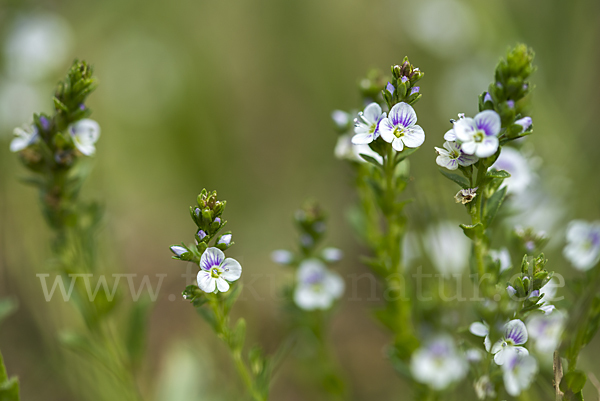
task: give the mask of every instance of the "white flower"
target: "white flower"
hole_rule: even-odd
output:
[[[379,123],[386,117],[386,113],[382,112],[380,105],[376,103],[371,103],[365,108],[364,112],[360,112],[357,119],[355,119],[355,128],[354,130],[356,135],[352,139],[352,144],[359,145],[369,144],[379,137]]]
[[[18,152],[26,148],[30,145],[34,143],[39,139],[38,132],[37,128],[33,125],[27,125],[22,128],[18,127],[13,130],[14,136],[15,136],[10,145],[11,152]]]
[[[447,141],[443,144],[443,148],[434,147],[438,155],[435,162],[440,166],[452,170],[456,170],[460,166],[468,166],[476,163],[479,159],[478,157],[471,155],[464,154],[461,150],[461,146],[455,142]]]
[[[527,323],[526,321],[527,328],[533,340],[535,350],[541,354],[550,357],[559,345],[561,337],[566,321],[566,315],[561,311],[556,311],[550,315],[546,314],[535,314],[528,318]]]
[[[100,135],[100,126],[96,121],[89,119],[83,119],[74,123],[69,126],[69,131],[72,136],[74,144],[78,150],[86,156],[92,156],[95,152],[95,145]]]
[[[353,145],[351,141],[351,135],[349,134],[339,135],[334,152],[335,157],[341,160],[347,160],[355,162],[367,163],[359,154],[364,154],[370,156],[377,160],[381,164],[383,164],[383,157],[374,151],[367,145]]]
[[[325,261],[330,262],[335,262],[340,261],[343,257],[343,253],[340,249],[332,247],[328,247],[322,250],[322,256]]]
[[[461,149],[465,154],[472,155],[482,158],[491,156],[497,151],[499,144],[498,135],[501,129],[501,122],[500,117],[495,111],[487,110],[477,114],[474,118],[464,118],[460,119],[454,123],[454,131],[457,139],[461,144]]]
[[[567,244],[563,251],[564,255],[577,270],[586,271],[595,266],[600,260],[600,221],[590,223],[580,220],[575,220],[569,223],[567,230]]]
[[[450,274],[461,273],[468,264],[471,244],[469,240],[456,223],[446,221],[441,222],[434,226],[429,227],[425,235],[425,249],[435,268],[442,274]]]
[[[427,345],[416,350],[412,356],[410,368],[414,379],[419,382],[427,384],[434,390],[442,390],[448,387],[452,383],[462,380],[465,376],[468,369],[468,365],[465,359],[457,352],[452,338],[447,335],[439,335],[427,343]]]
[[[281,250],[276,250],[271,253],[271,257],[272,261],[278,264],[284,265],[288,265],[289,264],[293,261],[294,258],[293,253],[287,250],[279,249]]]
[[[533,173],[527,161],[519,151],[513,148],[508,147],[504,147],[495,163],[490,167],[499,170],[506,170],[511,176],[504,180],[503,184],[507,186],[507,191],[510,193],[519,194],[524,192],[529,187],[533,180]]]
[[[518,396],[521,392],[529,387],[537,372],[537,362],[532,356],[518,352],[515,348],[506,350],[505,362],[502,366],[504,383],[507,393],[513,396]]]
[[[512,264],[510,254],[507,248],[505,247],[498,250],[490,250],[490,255],[493,261],[499,262],[500,266],[500,273],[504,272],[512,267]]]
[[[342,278],[336,273],[329,271],[324,264],[324,263],[317,259],[309,259],[300,263],[297,273],[297,285],[294,294],[294,301],[298,307],[304,310],[326,309],[330,308],[335,300],[341,297],[343,293],[345,284]]]
[[[505,324],[503,329],[504,333],[503,338],[497,341],[491,348],[491,353],[494,354],[494,361],[499,365],[503,365],[506,361],[508,353],[506,352],[514,350],[519,353],[528,354],[528,350],[520,345],[527,343],[528,335],[525,324],[520,319],[514,319]]]
[[[225,254],[217,248],[213,247],[209,247],[202,255],[200,262],[200,270],[197,276],[198,285],[201,290],[208,293],[212,292],[216,289],[221,292],[225,292],[229,290],[230,286],[228,282],[235,281],[240,278],[242,271],[242,267],[235,259],[229,258],[225,258]]]
[[[379,131],[383,140],[391,144],[394,149],[399,152],[403,150],[405,146],[411,148],[416,148],[422,145],[425,139],[425,134],[423,129],[418,125],[416,125],[417,120],[417,116],[413,108],[407,103],[402,102],[393,106],[388,117],[382,120],[379,126]]]

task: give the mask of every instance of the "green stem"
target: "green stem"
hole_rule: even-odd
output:
[[[475,199],[475,203],[470,207],[471,221],[471,226],[482,223],[482,213],[483,201],[485,190],[485,186],[483,182],[483,178],[486,170],[480,161],[477,165],[477,176],[476,183],[478,196]],[[482,231],[481,233],[476,235],[473,241],[475,260],[477,272],[480,280],[485,273],[485,256],[487,252],[485,233]]]
[[[8,378],[5,366],[3,361],[3,357],[1,351],[0,353],[0,385],[8,380]]]

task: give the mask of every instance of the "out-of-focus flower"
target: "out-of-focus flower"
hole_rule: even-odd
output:
[[[439,335],[431,340],[424,346],[416,350],[412,356],[410,365],[412,374],[416,381],[426,384],[436,390],[443,390],[453,383],[462,380],[466,374],[468,369],[468,365],[465,359],[457,352],[452,338],[447,335]]]
[[[297,273],[297,285],[294,294],[294,301],[299,308],[304,310],[327,309],[331,307],[336,299],[340,298],[343,293],[345,285],[343,279],[336,273],[329,271],[322,261],[316,259],[307,259],[300,264]]]
[[[13,132],[15,136],[10,145],[11,152],[17,152],[22,150],[34,143],[39,139],[37,128],[33,125],[27,125],[23,127],[19,127],[15,128]]]
[[[364,112],[360,112],[355,120],[355,127],[354,131],[356,135],[352,136],[352,143],[355,145],[364,145],[370,143],[379,137],[379,123],[386,117],[386,113],[382,112],[381,106],[378,104],[373,102],[365,108]]]
[[[322,250],[322,256],[324,260],[331,263],[340,261],[343,257],[343,253],[340,249],[332,247],[328,247]]]
[[[520,319],[514,319],[505,324],[503,329],[504,333],[503,338],[497,341],[491,348],[491,353],[494,354],[494,361],[499,365],[503,365],[506,361],[508,351],[514,350],[519,353],[528,354],[527,348],[520,346],[527,342],[528,338],[527,330],[525,325]]]
[[[452,274],[462,272],[467,265],[470,252],[470,242],[456,223],[446,221],[437,224],[428,228],[425,237],[425,248],[435,267],[441,274]]]
[[[595,222],[591,223],[581,220],[575,220],[569,223],[566,236],[567,240],[567,244],[563,251],[565,258],[569,260],[576,270],[586,271],[595,266],[600,260],[600,222]]]
[[[77,149],[83,154],[87,156],[92,156],[95,152],[95,145],[100,135],[100,126],[96,121],[89,119],[82,119],[70,125],[68,129],[73,139],[73,141]]]
[[[505,362],[502,366],[504,384],[507,392],[512,396],[518,396],[521,392],[529,387],[535,377],[538,368],[536,360],[530,355],[519,352],[514,348],[506,349]]]
[[[374,151],[367,145],[353,145],[351,141],[351,134],[345,134],[339,136],[334,152],[335,157],[341,160],[347,160],[355,162],[367,163],[359,154],[363,154],[372,157],[381,164],[383,163],[383,158],[378,153]]]
[[[331,117],[337,129],[343,132],[344,130],[348,129],[351,119],[350,114],[344,111],[340,110],[334,110],[331,115]]]
[[[489,338],[489,326],[485,323],[479,322],[475,322],[470,325],[469,330],[473,335],[480,337],[484,337],[484,344],[486,351],[490,352],[491,348],[491,341]]]
[[[10,78],[22,81],[36,81],[45,78],[61,67],[68,57],[71,46],[72,33],[67,22],[57,15],[44,13],[42,14],[24,15],[17,18],[12,28],[9,32],[4,49],[4,54],[7,65],[7,70]]]
[[[294,258],[293,253],[287,250],[279,249],[281,250],[276,250],[271,253],[271,257],[272,261],[278,264],[285,265],[289,265],[293,260]]]
[[[560,311],[557,311],[549,315],[547,314],[535,314],[528,318],[526,323],[527,329],[533,340],[534,349],[541,354],[550,357],[556,349],[559,344],[566,321],[566,316],[564,312]]]
[[[425,139],[425,134],[423,129],[418,125],[416,125],[417,120],[417,116],[412,106],[406,103],[402,102],[393,106],[389,114],[388,118],[384,118],[380,123],[379,128],[379,132],[383,140],[392,144],[393,149],[399,152],[403,150],[405,146],[411,148],[416,148],[422,145]]]
[[[505,179],[503,184],[507,186],[507,191],[510,193],[518,194],[527,189],[533,180],[533,173],[527,161],[519,151],[513,148],[507,147],[503,147],[497,161],[490,167],[499,170],[506,170],[511,176]]]
[[[477,195],[476,190],[477,192],[478,187],[475,188],[461,189],[454,196],[456,203],[460,203],[464,205],[471,202]]]
[[[474,389],[479,400],[491,399],[496,397],[496,392],[493,384],[490,379],[488,375],[482,375],[474,384]]]
[[[497,137],[501,129],[501,125],[500,116],[494,111],[488,110],[479,113],[473,118],[466,118],[460,119],[454,123],[454,131],[457,139],[461,144],[461,150],[466,154],[471,155],[475,155],[482,158],[492,156],[497,150],[499,145],[499,141]]]
[[[42,92],[37,86],[25,83],[2,81],[0,76],[0,135],[9,131],[12,127],[30,119],[34,111],[47,109]]]
[[[443,148],[434,147],[438,155],[436,159],[436,162],[439,166],[444,167],[450,170],[456,170],[460,166],[468,166],[477,162],[480,159],[476,156],[464,154],[461,150],[461,146],[455,142],[446,141],[443,145]]]
[[[505,247],[498,250],[490,250],[490,255],[493,261],[499,262],[500,266],[500,273],[504,272],[512,267],[512,264],[510,254],[507,248]]]
[[[229,290],[230,286],[228,282],[233,282],[240,278],[242,271],[241,265],[234,258],[225,258],[225,254],[220,249],[213,247],[209,247],[202,255],[200,262],[200,270],[197,276],[198,285],[201,290],[208,293],[216,291],[215,289],[221,292],[225,292]]]

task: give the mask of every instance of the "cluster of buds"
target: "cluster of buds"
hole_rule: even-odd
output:
[[[531,123],[525,124],[522,118],[524,105],[522,101],[530,92],[532,87],[528,80],[529,76],[536,70],[532,63],[534,56],[533,51],[524,45],[519,45],[507,53],[506,59],[501,60],[495,70],[495,80],[489,87],[488,91],[483,93],[479,99],[479,110],[494,110],[500,115],[503,128],[507,128],[503,136],[507,139],[514,139],[531,133]]]
[[[532,311],[542,306],[541,299],[543,296],[540,291],[552,278],[552,273],[549,273],[545,268],[547,261],[544,256],[544,254],[540,254],[539,256],[533,259],[533,263],[530,263],[527,256],[523,258],[520,275],[514,279],[512,284],[508,286],[508,291],[512,298],[520,301],[524,301],[522,312]]]
[[[197,206],[190,206],[190,216],[198,228],[195,234],[196,246],[175,245],[170,248],[174,254],[173,258],[179,260],[192,261],[198,264],[201,257],[208,247],[210,243],[227,223],[221,217],[225,209],[226,201],[219,201],[217,198],[217,191],[209,192],[204,188],[197,198]],[[222,251],[224,251],[233,245],[231,232],[226,232],[220,235],[213,246]]]
[[[404,102],[412,105],[422,96],[419,92],[420,88],[415,84],[425,75],[419,68],[415,67],[409,62],[408,57],[405,57],[401,65],[395,65],[391,67],[392,74],[393,78],[382,91],[383,96],[390,108],[397,103]]]

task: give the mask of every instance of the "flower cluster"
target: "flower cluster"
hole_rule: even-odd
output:
[[[205,293],[222,292],[228,292],[231,283],[239,279],[242,271],[241,265],[234,259],[225,257],[224,251],[233,245],[231,231],[218,235],[227,222],[221,219],[226,205],[226,201],[218,201],[216,191],[209,192],[204,188],[197,198],[197,205],[190,207],[190,215],[196,225],[195,240],[194,245],[174,245],[170,247],[174,259],[193,262],[199,266],[199,271],[197,275],[197,287],[189,286],[184,294],[185,298],[189,296],[192,302],[202,294],[197,293],[198,288]]]
[[[307,201],[304,206],[295,213],[295,221],[300,235],[299,240],[299,252],[295,254],[290,251],[281,249],[273,251],[271,256],[273,261],[279,264],[295,267],[295,281],[292,298],[295,305],[302,310],[308,311],[320,309],[325,310],[330,309],[336,300],[342,296],[345,285],[343,280],[339,274],[329,269],[327,265],[335,263],[341,260],[343,256],[342,251],[336,248],[327,247],[319,251],[319,245],[326,231],[326,216],[321,208],[314,201]]]

